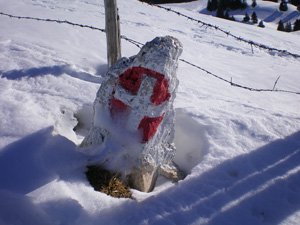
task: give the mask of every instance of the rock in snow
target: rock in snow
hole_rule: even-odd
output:
[[[146,43],[137,55],[129,58],[122,58],[114,65],[109,69],[106,80],[102,83],[95,100],[94,105],[94,115],[93,126],[81,144],[82,147],[96,147],[110,140],[117,148],[112,155],[107,156],[106,162],[112,161],[117,162],[110,169],[117,170],[127,177],[135,188],[147,192],[153,189],[159,171],[163,171],[162,174],[174,178],[178,178],[178,171],[172,162],[176,151],[174,144],[174,118],[175,114],[173,104],[178,84],[178,80],[176,76],[176,72],[178,65],[178,59],[182,52],[182,45],[178,40],[169,36],[164,37],[158,37],[150,42]],[[120,161],[125,160],[126,170],[122,169]]]

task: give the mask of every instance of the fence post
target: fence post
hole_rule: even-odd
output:
[[[106,24],[105,29],[106,29],[107,49],[107,57],[108,65],[109,67],[115,63],[121,56],[120,32],[119,18],[118,14],[117,5],[117,0],[104,0],[105,8],[105,20]]]

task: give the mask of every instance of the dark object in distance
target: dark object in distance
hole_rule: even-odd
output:
[[[139,1],[148,3],[153,4],[160,4],[175,3],[182,3],[195,1],[197,0],[139,0]]]

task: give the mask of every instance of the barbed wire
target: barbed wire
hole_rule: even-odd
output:
[[[89,25],[80,24],[72,22],[66,20],[62,20],[43,18],[34,17],[22,16],[18,16],[0,12],[0,15],[5,16],[11,18],[19,19],[32,20],[36,21],[49,22],[61,24],[65,24],[74,26],[82,28],[86,28],[102,32],[102,33],[106,33],[105,29],[96,27]],[[135,41],[129,38],[124,35],[121,35],[120,38],[129,42],[132,44],[138,46],[136,47],[141,47],[139,46],[143,44]]]
[[[105,33],[106,33],[105,29],[96,27],[89,25],[80,24],[72,22],[65,20],[50,19],[46,18],[42,18],[23,16],[18,16],[0,12],[0,15],[5,16],[11,18],[19,19],[32,20],[45,22],[49,22],[61,24],[65,24],[74,26],[82,28],[86,28],[99,31]],[[142,43],[140,43],[125,36],[126,35],[121,35],[120,38],[129,42],[132,44],[138,46],[136,47],[140,47],[141,44],[142,46]]]
[[[146,2],[142,2],[149,5],[155,7],[162,9],[166,11],[171,12],[188,19],[189,20],[196,22],[201,25],[204,26],[217,30],[227,35],[228,36],[232,37],[237,40],[248,44],[251,46],[252,51],[253,53],[253,46],[257,48],[266,50],[270,52],[277,52],[283,55],[287,55],[291,56],[295,58],[300,58],[300,55],[295,53],[292,53],[286,50],[279,49],[267,46],[268,45],[261,44],[257,42],[252,41],[233,34],[229,31],[227,31],[217,26],[203,21],[184,14],[182,13],[167,7]]]
[[[62,24],[66,24],[83,28],[88,28],[93,30],[97,30],[105,33],[105,29],[94,27],[89,25],[85,25],[71,22],[66,20],[48,19],[34,17],[22,16],[18,16],[5,13],[1,12],[0,11],[0,15],[12,18],[18,19],[33,20],[37,21],[50,22]]]
[[[246,86],[236,83],[232,81],[232,78],[229,80],[215,74],[195,64],[184,59],[180,58],[179,60],[184,63],[193,67],[204,72],[209,75],[218,79],[231,85],[232,86],[248,90],[248,91],[263,92],[280,92],[294,94],[300,95],[300,92],[293,91],[281,89],[276,89],[276,86],[280,77],[280,75],[275,81],[272,89],[263,89]],[[130,41],[129,42],[133,44],[137,47],[141,49],[143,45],[143,43],[130,39]]]
[[[300,95],[300,92],[293,91],[281,89],[276,89],[276,86],[280,77],[280,76],[277,78],[274,84],[272,89],[263,89],[246,86],[236,83],[232,81],[232,78],[229,80],[215,74],[199,66],[188,61],[184,59],[179,59],[180,61],[185,63],[206,73],[218,79],[231,85],[232,86],[244,89],[251,91],[260,92],[280,92],[294,94]]]
[[[260,92],[281,92],[300,95],[300,92],[292,91],[281,89],[275,89],[279,79],[279,76],[276,80],[272,89],[264,89],[254,88],[236,83],[231,80],[226,79],[211,72],[205,69],[200,66],[188,61],[184,59],[179,59],[180,61],[189,65],[195,68],[204,72],[209,75],[218,79],[224,82],[228,83],[232,86],[244,89],[251,91]],[[86,28],[98,31],[105,33],[105,29],[99,28],[93,26],[80,24],[71,22],[66,20],[48,19],[32,17],[19,16],[11,15],[6,13],[0,12],[0,15],[6,16],[11,18],[22,19],[39,21],[48,22],[52,22],[60,24],[65,24],[79,27],[84,28]],[[143,43],[127,37],[124,35],[119,36],[124,40],[134,45],[139,48],[142,48],[143,44]]]
[[[134,45],[139,48],[141,48],[142,45],[143,47],[143,43],[136,41],[123,35],[121,35],[120,38]]]

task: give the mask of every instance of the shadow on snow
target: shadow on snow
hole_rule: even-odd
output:
[[[1,77],[10,80],[17,80],[21,79],[25,77],[36,77],[48,75],[59,76],[66,74],[74,78],[76,78],[85,81],[95,83],[100,83],[102,78],[85,72],[80,72],[73,68],[69,65],[52,65],[54,66],[49,66],[34,68],[17,70],[5,71],[6,72],[0,71],[0,73]],[[108,66],[102,65],[97,68],[97,72],[105,72],[105,68]]]
[[[257,224],[278,224],[290,215],[300,209],[300,170],[299,166],[300,158],[300,131],[284,139],[277,140],[247,154],[241,155],[226,161],[206,172],[194,177],[189,177],[168,189],[141,202],[128,200],[93,214],[84,211],[82,207],[76,200],[69,198],[53,202],[43,202],[41,205],[48,218],[59,220],[65,224],[73,224],[78,220],[82,221],[99,222],[113,224],[207,224],[211,225],[228,224]],[[62,136],[52,136],[52,128],[47,128],[24,138],[2,149],[0,155],[0,194],[6,197],[5,190],[11,193],[26,194],[47,183],[54,179],[71,180],[84,180],[82,171],[86,162],[85,156],[75,151],[76,145]],[[60,213],[53,210],[58,203],[64,205],[66,213]],[[0,204],[0,208],[6,209],[7,205]],[[28,200],[20,198],[25,203],[29,205]],[[21,214],[24,218],[28,219],[29,215]],[[10,199],[17,198],[14,194]],[[4,211],[0,216],[5,216]],[[69,216],[73,218],[65,218]]]
[[[51,127],[49,127],[32,134],[1,149],[0,156],[0,190],[9,190],[9,191],[21,194],[26,194],[34,190],[55,179],[59,178],[63,179],[66,175],[70,178],[70,172],[81,165],[84,160],[84,155],[75,151],[76,145],[65,137],[59,135],[53,136]]]
[[[196,177],[187,178],[183,181],[160,194],[156,196],[139,203],[131,203],[130,207],[121,207],[106,211],[94,217],[96,222],[100,218],[108,218],[115,217],[124,224],[160,224],[164,225],[171,224],[205,224],[209,225],[244,224],[242,225],[278,224],[290,215],[300,209],[300,131],[284,139],[277,140],[247,154],[242,155],[226,161],[212,169]]]

